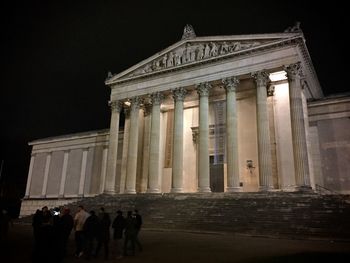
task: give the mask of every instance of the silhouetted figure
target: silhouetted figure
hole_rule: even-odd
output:
[[[64,208],[62,213],[60,213],[59,209],[56,209],[55,212],[56,213],[53,218],[54,236],[55,246],[54,244],[55,250],[56,262],[62,262],[66,254],[66,249],[69,236],[73,227],[74,223],[73,217],[70,215],[70,211],[68,208]]]
[[[117,210],[117,215],[113,222],[112,227],[114,231],[113,232],[113,237],[116,242],[116,254],[117,258],[121,258],[122,256],[122,243],[123,233],[126,223],[126,221],[121,210]]]
[[[131,249],[131,255],[135,255],[135,242],[137,234],[137,225],[136,218],[137,217],[133,216],[132,211],[128,211],[127,214],[125,230],[124,250],[124,256],[127,256],[129,248]]]
[[[34,256],[33,261],[36,262],[44,262],[48,260],[52,254],[52,253],[54,249],[54,245],[53,226],[53,221],[51,213],[48,208],[47,206],[44,206],[40,214],[38,214],[39,216],[34,220],[38,220],[33,224],[40,224],[39,227],[38,233],[37,244],[34,251]]]
[[[104,208],[102,207],[100,208],[99,219],[99,226],[97,238],[98,244],[97,243],[96,254],[96,258],[98,255],[99,251],[103,244],[104,248],[104,256],[105,260],[107,260],[109,255],[109,250],[110,232],[110,228],[111,222],[109,214],[105,212]]]
[[[80,258],[83,254],[84,246],[84,233],[83,229],[86,219],[91,215],[85,211],[83,206],[78,206],[78,211],[75,216],[74,218],[75,236],[76,247],[76,251],[75,255]]]
[[[86,220],[83,227],[85,242],[86,245],[84,253],[86,254],[86,259],[90,259],[91,255],[94,255],[93,250],[94,252],[95,245],[97,238],[99,230],[99,220],[94,211],[90,211],[90,215]]]
[[[136,232],[135,243],[138,247],[139,251],[142,251],[142,246],[139,240],[139,232],[140,232],[143,221],[142,222],[142,217],[139,213],[137,209],[134,210],[134,214],[136,221]]]
[[[7,241],[7,237],[10,223],[12,223],[12,220],[6,209],[1,209],[0,212],[0,244],[3,243],[5,243]]]

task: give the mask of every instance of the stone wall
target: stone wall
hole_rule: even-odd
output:
[[[313,142],[312,147],[312,152],[314,168],[314,176],[315,184],[330,190],[345,194],[350,194],[350,95],[343,95],[345,96],[330,97],[308,103],[310,130],[310,140]]]

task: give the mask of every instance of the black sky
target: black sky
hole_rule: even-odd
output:
[[[163,1],[154,5],[151,1],[94,1],[30,1],[1,3],[1,91],[0,95],[1,109],[1,129],[0,160],[4,160],[2,183],[16,183],[20,196],[24,192],[30,157],[30,148],[27,143],[35,139],[70,133],[109,128],[110,111],[107,103],[109,99],[109,88],[103,84],[108,72],[118,73],[180,40],[185,24],[192,24],[198,36],[267,33],[282,32],[296,21],[300,21],[316,71],[325,94],[329,94],[349,91],[345,59],[348,55],[346,38],[349,31],[346,25],[347,17],[345,3],[320,3],[314,4],[307,1],[228,1]]]

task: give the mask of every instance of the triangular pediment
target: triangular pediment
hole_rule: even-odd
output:
[[[115,75],[111,75],[106,81],[107,85],[122,81],[155,74],[178,69],[188,66],[222,58],[235,54],[241,53],[245,51],[257,49],[261,47],[268,46],[301,35],[298,33],[281,33],[279,34],[247,35],[235,36],[200,37],[198,37],[191,39],[185,39],[178,42],[164,50],[120,73]]]

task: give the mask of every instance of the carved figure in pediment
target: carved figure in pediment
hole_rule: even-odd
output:
[[[218,55],[218,46],[213,42],[211,42],[211,46],[210,55],[211,56],[213,57]]]
[[[160,60],[156,60],[155,62],[154,60],[154,70],[158,70],[161,69],[160,62]]]
[[[181,54],[177,52],[175,54],[175,66],[181,65]]]
[[[167,67],[173,67],[174,65],[174,56],[173,52],[170,52],[169,55],[167,62]]]
[[[233,43],[233,47],[232,51],[237,51],[241,50],[242,46],[241,48],[241,43],[239,42],[235,42]]]
[[[167,54],[165,54],[162,59],[162,67],[165,68],[167,67]]]
[[[226,42],[222,42],[224,43],[221,45],[220,51],[220,55],[223,55],[229,52],[229,46]]]
[[[190,60],[191,62],[196,60],[196,52],[195,47],[191,46],[190,49]]]
[[[186,58],[187,53],[187,49],[183,49],[182,52],[181,58],[182,64],[185,64],[187,61],[187,56]]]
[[[200,60],[203,59],[204,55],[204,46],[201,44],[200,43],[197,47],[197,53],[196,60]]]
[[[144,73],[147,73],[152,72],[152,68],[150,64],[147,64],[144,68]]]
[[[202,58],[209,58],[210,56],[210,48],[208,44],[206,44],[204,51],[204,57]]]

